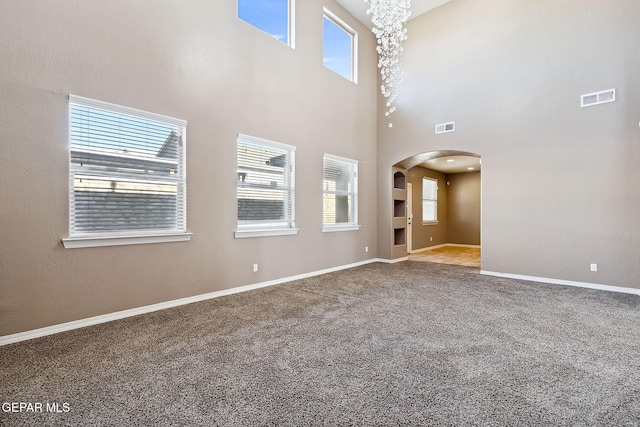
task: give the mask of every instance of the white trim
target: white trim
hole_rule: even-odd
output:
[[[394,264],[399,262],[408,261],[410,257],[406,256],[404,257],[392,259],[377,259],[378,262],[386,263],[390,264]]]
[[[343,162],[350,163],[357,165],[358,165],[360,161],[349,158],[325,153],[323,155],[324,158],[328,158],[334,160]]]
[[[444,243],[446,244],[441,244],[428,247],[414,250],[409,253],[414,254],[423,252],[444,247],[459,247],[474,248],[481,249],[480,245],[458,244],[448,243]]]
[[[296,235],[300,229],[297,228],[283,228],[279,229],[248,229],[244,230],[240,229],[235,229],[234,234],[235,238],[245,238],[264,237],[273,236],[292,235]]]
[[[117,236],[113,235],[109,236],[73,237],[62,239],[63,244],[65,248],[70,249],[92,247],[98,247],[155,243],[178,242],[189,241],[193,233],[176,232],[178,233],[168,233],[144,235],[127,235]]]
[[[544,283],[569,286],[593,289],[630,294],[640,295],[640,289],[631,288],[584,282],[573,281],[540,277],[515,274],[497,272],[482,270],[481,269],[480,274],[484,275],[507,278]]]
[[[292,152],[296,152],[296,147],[294,146],[270,140],[264,138],[256,137],[244,134],[238,133],[237,137],[237,141],[253,144],[257,144],[261,146],[261,147],[265,145],[276,148]]]
[[[351,231],[356,231],[360,229],[361,225],[357,224],[350,224],[348,225],[323,225],[322,232],[330,232]]]
[[[354,263],[287,277],[228,289],[159,303],[92,317],[51,326],[13,334],[0,337],[0,346],[81,328],[148,313],[179,306],[252,290],[316,276],[377,262],[390,263],[401,261],[407,259],[391,260],[374,258]]]
[[[99,109],[130,116],[137,118],[142,118],[165,123],[170,123],[182,127],[186,127],[188,122],[185,120],[146,111],[110,103],[80,96],[69,94],[69,102],[73,104],[88,107]]]
[[[323,18],[327,19],[343,31],[351,36],[351,77],[347,80],[349,80],[356,84],[358,83],[358,33],[335,14],[325,7],[323,7]]]
[[[295,19],[295,0],[289,0],[289,4],[288,29],[288,46],[295,50],[295,34],[296,36],[295,30],[296,26]]]

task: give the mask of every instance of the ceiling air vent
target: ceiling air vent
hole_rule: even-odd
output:
[[[591,106],[606,103],[613,102],[616,100],[615,93],[615,89],[611,89],[603,91],[587,94],[581,96],[581,107]]]
[[[451,132],[455,131],[455,122],[448,122],[450,123],[445,123],[436,125],[435,128],[435,133],[438,134],[444,133]]]

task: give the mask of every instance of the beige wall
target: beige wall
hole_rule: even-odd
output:
[[[445,174],[419,166],[408,169],[408,182],[412,183],[413,209],[414,219],[412,223],[412,251],[448,243],[472,245],[480,245],[480,235],[481,179],[480,172]],[[422,224],[422,181],[424,177],[438,179],[438,224]]]
[[[450,174],[446,175],[447,183],[447,216],[448,220],[447,235],[447,243],[473,245],[481,245],[480,223],[481,217],[481,172],[477,172],[470,172]]]
[[[369,31],[331,0],[305,0],[296,4],[296,46],[293,50],[236,18],[236,1],[171,0],[53,1],[20,0],[0,2],[0,199],[0,336],[102,314],[353,263],[376,257],[376,67],[375,40]],[[187,120],[188,230],[194,234],[190,242],[64,250],[60,240],[68,235],[68,127],[67,98],[70,93]],[[300,229],[299,235],[234,240],[236,220],[236,136],[239,132],[297,146],[296,224]],[[322,154],[327,153],[359,160],[360,232],[322,233]],[[322,9],[324,5],[360,33],[359,84],[354,84],[322,66]],[[259,272],[252,273],[253,263],[259,264]]]
[[[393,129],[378,121],[378,175],[379,179],[378,244],[379,256],[389,256],[391,247],[388,238],[390,195],[387,183],[392,165],[415,154],[448,149],[476,153],[482,156],[482,262],[484,270],[549,278],[640,288],[640,223],[637,216],[640,211],[640,135],[640,56],[638,52],[640,4],[637,0],[571,0],[549,1],[509,0],[455,0],[409,22],[404,54],[404,80],[401,86]],[[617,90],[617,102],[581,109],[579,95],[612,88]],[[434,135],[435,124],[456,120],[456,132]],[[598,263],[598,272],[590,272],[590,263]]]
[[[412,183],[412,190],[413,212],[414,218],[412,224],[412,249],[413,251],[428,247],[447,243],[448,217],[448,192],[446,186],[446,176],[439,172],[418,166],[408,170],[408,182]],[[424,177],[438,179],[438,224],[422,224],[422,180]]]

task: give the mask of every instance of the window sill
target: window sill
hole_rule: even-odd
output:
[[[425,222],[422,222],[423,227],[424,226],[429,225],[438,225],[439,223],[439,221],[429,221]]]
[[[90,237],[79,237],[62,239],[64,247],[68,249],[92,247],[117,246],[122,245],[148,244],[155,243],[178,242],[189,241],[193,233],[167,233],[163,234],[137,235],[108,236]]]
[[[296,235],[300,229],[296,228],[282,228],[280,229],[267,229],[255,230],[257,229],[246,230],[238,229],[234,231],[235,238],[243,238],[266,237],[273,236]]]
[[[351,231],[357,231],[360,229],[361,225],[357,224],[356,225],[350,224],[348,225],[342,225],[330,226],[324,225],[322,231],[325,232],[332,232]]]

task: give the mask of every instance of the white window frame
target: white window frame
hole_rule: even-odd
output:
[[[69,95],[69,175],[70,179],[69,188],[69,237],[61,239],[65,248],[77,248],[111,246],[186,241],[190,240],[192,233],[187,232],[186,217],[186,131],[187,121],[105,102],[73,95]],[[95,170],[74,164],[71,157],[71,109],[73,105],[105,111],[109,113],[154,121],[179,127],[182,146],[178,159],[179,179],[177,183],[178,199],[178,204],[176,212],[176,230],[151,230],[99,232],[74,232],[74,174]]]
[[[236,14],[237,18],[273,38],[285,45],[295,49],[295,0],[288,0],[287,33],[287,43],[286,43],[263,30],[257,27],[254,23],[247,21],[239,16],[239,12],[237,9]],[[236,6],[238,9],[238,0],[236,0]]]
[[[325,18],[347,34],[351,36],[351,75],[347,79],[357,84],[358,80],[358,33],[354,30],[336,15],[326,8],[323,8],[323,26]],[[326,68],[339,75],[342,75],[333,70],[325,65]],[[323,55],[324,53],[324,33],[323,35]]]
[[[438,218],[438,180],[434,178],[423,177],[422,184],[422,225],[433,225],[439,223]],[[434,214],[434,218],[425,218],[425,212],[424,205],[425,201],[431,202],[435,202]],[[427,183],[431,186],[435,186],[434,192],[435,198],[427,198],[425,195],[425,184]]]
[[[337,194],[339,193],[336,191],[329,191],[325,188],[324,183],[325,179],[324,175],[325,171],[325,163],[327,159],[345,164],[349,166],[351,174],[351,191],[343,193],[341,194],[351,196],[352,205],[351,210],[351,220],[349,223],[331,224],[324,224],[324,202],[323,205],[323,232],[355,231],[360,229],[361,225],[358,224],[358,167],[359,161],[325,153],[323,157],[323,200],[326,193]]]
[[[299,229],[295,227],[295,155],[296,147],[262,138],[242,134],[238,134],[236,150],[240,144],[245,144],[268,149],[274,149],[286,151],[286,163],[283,169],[284,173],[285,185],[289,190],[285,195],[286,200],[285,203],[290,206],[287,211],[290,217],[280,221],[271,223],[265,222],[243,222],[237,219],[237,227],[234,232],[235,238],[246,238],[272,236],[294,235],[298,233]],[[241,166],[238,158],[236,162],[237,168],[237,188],[240,188],[240,182]],[[236,195],[236,203],[238,199],[238,195]]]

